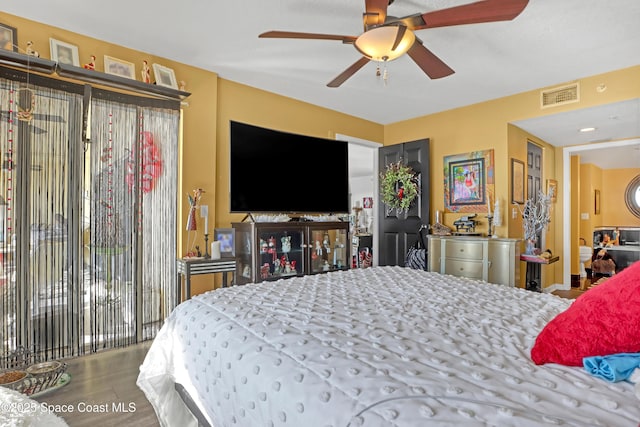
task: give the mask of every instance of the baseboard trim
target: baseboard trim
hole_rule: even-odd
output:
[[[570,284],[553,284],[549,286],[542,289],[543,294],[544,293],[549,293],[553,292],[557,290],[568,290],[572,289]]]

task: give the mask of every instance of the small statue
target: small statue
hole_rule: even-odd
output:
[[[150,68],[149,68],[147,60],[143,60],[142,70],[141,71],[141,75],[142,81],[146,83],[150,83]]]
[[[291,251],[291,236],[283,236],[281,239],[282,248],[282,252],[287,253]]]
[[[261,278],[263,279],[267,279],[269,276],[270,271],[270,267],[268,263],[264,263],[261,267],[260,270]]]
[[[251,268],[249,265],[245,265],[243,269],[242,270],[242,276],[246,278],[250,278],[251,276]]]
[[[33,43],[32,41],[28,41],[26,45],[27,45],[26,50],[26,54],[30,56],[39,57],[41,57],[40,56],[39,52],[33,49]]]
[[[86,69],[91,70],[95,70],[95,65],[96,57],[95,55],[91,55],[90,58],[90,62],[88,63],[83,65],[83,68]]]
[[[179,83],[179,90],[181,91],[185,91],[186,89],[186,82],[183,80],[182,79]]]
[[[323,246],[325,250],[326,255],[327,254],[331,252],[329,235],[328,234],[326,231],[323,237]]]

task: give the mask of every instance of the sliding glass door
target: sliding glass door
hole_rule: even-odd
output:
[[[39,359],[53,359],[111,347],[123,346],[153,337],[167,314],[178,303],[174,300],[177,157],[179,113],[176,104],[108,92],[12,72],[0,79],[0,151],[2,155],[0,184],[0,357],[23,348]]]

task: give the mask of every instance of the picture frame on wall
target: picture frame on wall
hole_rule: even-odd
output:
[[[116,58],[104,54],[104,72],[108,74],[124,77],[135,80],[135,66],[133,63]]]
[[[511,160],[511,204],[524,204],[524,196],[525,192],[524,175],[525,173],[524,162],[513,158]]]
[[[51,60],[58,63],[67,65],[80,66],[79,60],[78,47],[74,45],[58,40],[50,38],[50,48]]]
[[[495,199],[494,150],[490,149],[445,156],[443,160],[444,196],[445,212],[476,213],[488,212],[489,200]]]
[[[156,83],[159,86],[167,87],[175,89],[178,89],[178,86],[175,74],[173,69],[154,63],[153,67]]]
[[[214,240],[220,242],[220,253],[222,257],[235,257],[235,229],[231,228],[216,228],[214,231]]]
[[[0,23],[0,48],[4,50],[8,50],[18,52],[17,28]]]
[[[547,195],[552,194],[551,199],[549,199],[553,202],[557,202],[558,186],[557,180],[553,179],[547,179],[547,186],[546,191]]]

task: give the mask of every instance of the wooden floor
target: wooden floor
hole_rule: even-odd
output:
[[[63,387],[35,399],[40,402],[45,402],[50,405],[69,405],[74,409],[74,413],[56,412],[72,427],[134,426],[153,427],[159,426],[155,413],[144,394],[135,384],[139,372],[139,368],[151,344],[151,340],[143,343],[121,349],[107,350],[95,354],[66,360],[68,367],[67,371],[71,376],[71,382]],[[78,412],[87,408],[96,409],[95,412]]]

